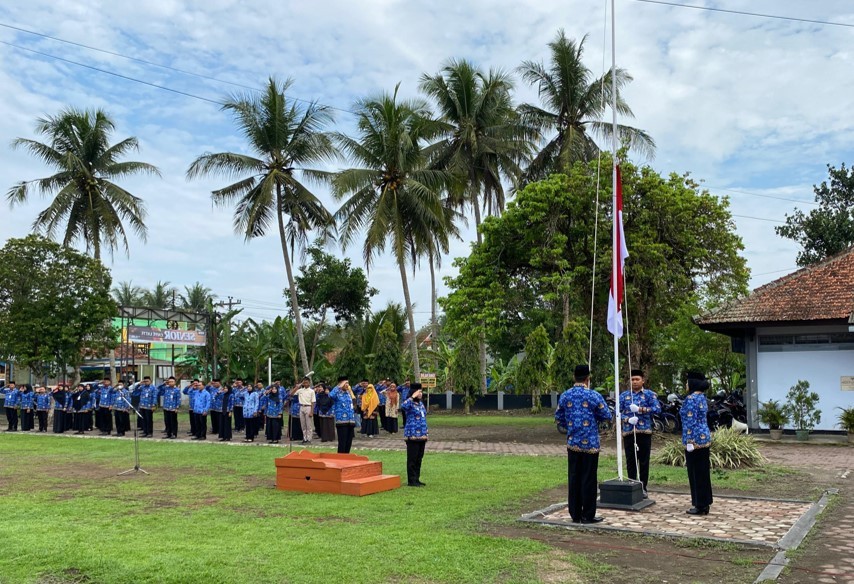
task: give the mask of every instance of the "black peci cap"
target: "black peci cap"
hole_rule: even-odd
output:
[[[577,380],[581,380],[585,379],[590,376],[590,370],[588,365],[584,364],[575,367],[574,376]]]

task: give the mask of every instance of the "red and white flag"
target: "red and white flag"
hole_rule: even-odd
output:
[[[624,330],[622,312],[622,306],[624,298],[623,271],[625,260],[629,254],[625,243],[622,212],[623,208],[623,201],[620,168],[616,166],[616,187],[614,217],[616,224],[614,231],[613,254],[612,261],[616,263],[616,270],[612,269],[607,318],[607,329],[618,338],[622,337]]]

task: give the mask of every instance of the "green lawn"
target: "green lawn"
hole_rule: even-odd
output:
[[[422,478],[429,486],[423,490],[407,488],[362,498],[328,495],[307,495],[274,490],[274,457],[284,455],[286,449],[187,443],[142,442],[142,464],[152,475],[115,476],[132,465],[131,441],[65,438],[50,436],[0,436],[0,484],[3,518],[0,524],[0,584],[35,582],[162,583],[209,582],[364,583],[428,582],[432,583],[539,582],[536,566],[556,553],[550,546],[527,539],[510,539],[485,535],[484,525],[513,522],[523,508],[530,510],[556,501],[537,499],[536,494],[565,483],[565,461],[561,458],[429,453],[429,445]],[[383,461],[385,473],[405,474],[404,452],[370,452],[372,458]],[[653,468],[654,481],[668,485],[685,485],[684,469]],[[746,489],[764,479],[759,472],[728,473],[729,481]],[[601,478],[612,477],[613,460],[603,456]]]

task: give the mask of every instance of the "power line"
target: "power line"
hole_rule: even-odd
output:
[[[755,277],[774,274],[784,272],[790,272],[790,271],[798,269],[798,267],[792,267],[790,268],[782,269],[765,272],[761,273],[753,274],[754,278]]]
[[[660,5],[723,13],[754,17],[773,19],[831,26],[854,28],[854,24],[795,17],[790,17],[779,15],[759,13],[718,8],[685,4],[660,0],[632,0],[637,2]]]
[[[819,203],[812,201],[807,201],[788,198],[773,195],[769,195],[738,190],[712,186],[708,185],[704,185],[709,189],[719,191],[729,192],[751,196],[760,197],[797,203],[802,204],[819,206]]]
[[[117,73],[61,57],[60,57],[4,41],[0,40],[0,43],[16,49],[29,52],[53,59],[113,76],[152,87],[218,105],[221,105],[221,102],[208,98],[139,79]]]
[[[786,222],[782,220],[760,217],[750,216],[744,215],[732,214],[733,217],[735,217],[747,219],[764,221],[784,224]]]

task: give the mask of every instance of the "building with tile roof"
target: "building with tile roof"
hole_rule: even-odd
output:
[[[728,335],[733,339],[733,347],[746,355],[747,375],[746,402],[750,427],[759,428],[755,415],[760,402],[776,399],[784,403],[787,390],[799,380],[808,380],[812,390],[820,394],[821,423],[815,429],[827,431],[837,430],[837,407],[854,407],[854,246],[817,264],[803,268],[758,288],[745,297],[694,320],[702,329]]]

